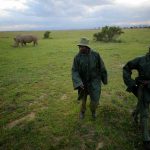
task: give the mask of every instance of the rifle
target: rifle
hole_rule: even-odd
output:
[[[140,111],[140,108],[143,104],[144,106],[143,95],[143,89],[144,87],[148,87],[149,88],[148,86],[150,85],[150,80],[144,80],[143,77],[138,77],[135,79],[137,86],[137,95],[138,101],[136,110],[136,114],[138,115]]]
[[[136,77],[135,79],[136,85],[132,87],[131,91],[138,99],[138,89],[140,86],[144,87],[148,87],[150,90],[150,80],[145,80],[144,77]]]
[[[136,84],[139,86],[148,87],[150,86],[150,80],[145,78],[144,76],[139,76],[141,77],[136,77],[135,82],[136,80]]]

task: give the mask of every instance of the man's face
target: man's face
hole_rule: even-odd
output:
[[[80,44],[79,49],[80,51],[84,51],[88,50],[88,47],[84,46],[81,46]]]

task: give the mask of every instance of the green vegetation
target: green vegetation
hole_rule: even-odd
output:
[[[50,38],[50,33],[52,32],[48,31],[45,31],[44,35],[44,39],[46,39]]]
[[[116,42],[117,40],[116,39],[123,33],[124,33],[120,27],[112,26],[108,27],[110,26],[106,26],[102,28],[101,32],[96,33],[93,35],[95,40],[98,41],[110,42],[111,41]]]
[[[53,31],[53,39],[49,40],[43,40],[43,31],[37,32],[29,32],[39,37],[39,45],[35,47],[29,44],[25,47],[13,48],[13,37],[23,32],[0,32],[0,136],[0,149],[5,150],[33,150],[37,149],[44,150],[58,150],[62,149],[69,150],[96,150],[100,149],[105,150],[132,150],[137,148],[141,150],[141,137],[140,130],[132,124],[131,113],[136,104],[136,99],[132,94],[128,94],[125,90],[126,88],[122,79],[122,67],[129,59],[133,59],[134,57],[144,55],[148,50],[150,35],[150,29],[125,29],[123,35],[120,36],[121,43],[105,43],[92,41],[93,35],[97,30],[62,31]],[[109,77],[109,83],[107,86],[103,86],[100,104],[97,111],[98,116],[96,121],[92,120],[90,111],[88,106],[87,109],[85,120],[80,121],[78,117],[80,107],[76,100],[77,96],[77,92],[73,90],[71,78],[71,68],[73,59],[79,48],[76,45],[81,37],[86,37],[90,39],[90,46],[101,54],[107,68]]]

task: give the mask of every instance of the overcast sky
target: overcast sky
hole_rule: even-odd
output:
[[[101,27],[107,25],[136,25],[143,24],[150,25],[150,0],[0,0],[0,31],[26,30],[48,30],[59,29],[57,30],[64,29],[75,29],[94,28]]]

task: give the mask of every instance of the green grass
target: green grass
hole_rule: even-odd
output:
[[[92,40],[94,34],[97,30],[58,31],[52,31],[51,35],[52,39],[42,39],[44,31],[28,32],[38,36],[39,40],[39,46],[33,47],[31,43],[25,47],[13,48],[13,37],[23,32],[0,32],[0,149],[5,150],[18,150],[22,149],[27,150],[58,150],[62,149],[69,150],[96,150],[100,149],[107,150],[126,150],[141,149],[141,134],[133,124],[131,116],[131,113],[136,104],[136,99],[132,94],[128,94],[125,90],[126,88],[122,79],[122,67],[127,61],[135,57],[143,55],[147,52],[150,41],[150,29],[134,29],[130,30],[124,30],[125,33],[120,37],[122,43],[110,43],[96,42]],[[80,106],[77,102],[77,93],[73,89],[71,78],[71,68],[73,59],[78,51],[77,43],[81,37],[86,37],[90,39],[90,46],[101,54],[108,71],[109,83],[107,86],[103,86],[100,104],[97,110],[98,117],[97,117],[96,121],[92,120],[90,111],[88,105],[85,119],[81,121],[78,117]],[[27,34],[27,32],[22,33]]]

